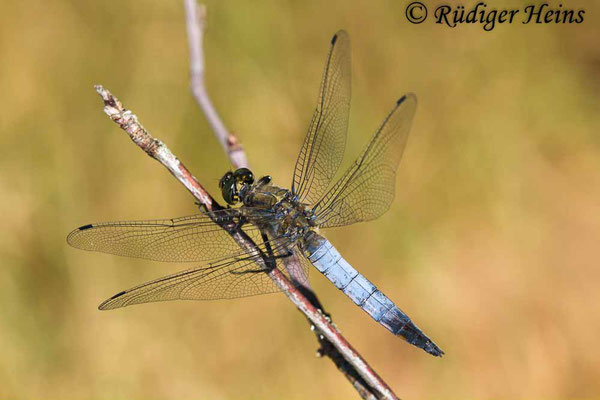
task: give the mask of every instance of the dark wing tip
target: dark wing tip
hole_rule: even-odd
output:
[[[74,247],[79,248],[76,243],[75,239],[78,235],[78,233],[85,230],[90,229],[94,227],[92,224],[88,224],[79,227],[71,232],[69,234],[66,239],[68,244]]]
[[[341,29],[339,30],[338,30],[332,38],[331,40],[331,44],[332,46],[334,45],[341,39],[346,42],[348,42],[349,38],[348,39],[348,34],[345,30]]]
[[[112,300],[125,294],[126,292],[127,291],[122,291],[112,296],[109,300]]]
[[[100,304],[98,307],[99,310],[105,310],[113,308],[114,307],[110,307],[110,302],[115,299],[127,293],[127,291],[122,291],[114,295]]]
[[[415,103],[417,102],[417,99],[415,94],[409,92],[397,100],[396,105],[398,106],[410,99],[411,100]]]

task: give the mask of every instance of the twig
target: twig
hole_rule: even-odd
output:
[[[189,171],[168,148],[165,144],[151,136],[141,124],[133,113],[123,107],[120,101],[100,85],[95,85],[94,87],[104,102],[104,112],[128,134],[135,144],[143,150],[150,156],[165,166],[192,194],[208,211],[212,211],[221,208],[218,204],[193,176]]]
[[[329,357],[355,388],[363,399],[384,398],[396,399],[395,395],[385,383],[350,345],[333,324],[328,316],[324,317],[323,307],[308,283],[296,288],[283,274],[276,270],[272,270],[271,277],[309,321],[320,344],[318,355]],[[186,13],[186,22],[190,55],[190,65],[191,91],[205,115],[231,162],[235,167],[248,166],[247,159],[244,152],[236,138],[228,132],[225,126],[219,117],[208,95],[205,82],[205,61],[203,47],[203,41],[206,18],[206,7],[195,0],[184,0]],[[287,258],[283,261],[289,274],[294,278],[294,271],[299,271],[299,260],[294,256]],[[237,147],[232,146],[237,143]]]
[[[240,143],[235,135],[227,130],[210,99],[207,93],[204,77],[205,66],[203,49],[202,45],[203,41],[203,28],[206,15],[206,6],[197,4],[195,0],[185,0],[186,18],[186,22],[188,37],[190,56],[190,69],[191,83],[190,87],[194,97],[201,108],[218,140],[229,158],[234,168],[247,167],[247,159]]]
[[[334,361],[338,367],[348,378],[359,391],[363,398],[375,398],[398,399],[387,385],[352,347],[336,328],[320,310],[311,303],[293,283],[288,280],[286,276],[277,269],[273,269],[268,275],[296,306],[310,321],[322,336],[322,351]],[[104,112],[128,134],[135,144],[164,166],[187,188],[203,207],[210,211],[217,210],[223,208],[209,194],[189,171],[167,147],[164,143],[150,135],[133,113],[122,106],[121,102],[102,86],[98,85],[94,87],[104,101]],[[242,248],[253,248],[254,244],[248,237],[241,234],[234,234],[233,237]],[[344,358],[344,364],[331,355],[338,355]],[[334,348],[329,348],[328,342]]]

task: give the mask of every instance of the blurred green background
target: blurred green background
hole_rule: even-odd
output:
[[[452,29],[430,22],[411,26],[403,16],[407,1],[265,2],[209,1],[206,43],[208,89],[228,128],[239,135],[256,174],[272,174],[276,182],[286,186],[313,109],[330,37],[340,27],[350,32],[353,54],[353,96],[346,164],[351,161],[399,96],[410,90],[419,95],[419,107],[397,181],[398,193],[390,211],[381,220],[328,232],[328,236],[349,261],[400,305],[448,354],[438,360],[394,337],[364,314],[315,271],[312,284],[345,335],[402,398],[598,398],[600,394],[600,352],[596,346],[600,327],[600,137],[600,19],[600,4],[581,0],[565,2],[564,7],[586,9],[583,25],[504,25],[485,33],[479,24]],[[130,286],[189,267],[77,251],[65,243],[67,232],[81,224],[100,221],[173,217],[195,213],[192,196],[158,164],[146,156],[105,116],[92,84],[102,83],[135,112],[151,133],[163,140],[214,194],[221,174],[230,166],[188,90],[188,56],[182,1],[132,1],[110,2],[4,0],[0,6],[0,134],[0,206],[4,228],[0,232],[0,398],[164,399],[337,399],[358,397],[329,361],[315,358],[316,343],[303,318],[282,294],[216,302],[166,302],[100,313],[95,307],[107,297]],[[494,2],[495,7],[522,7],[524,2]]]

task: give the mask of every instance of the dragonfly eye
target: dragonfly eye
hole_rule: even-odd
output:
[[[233,173],[237,182],[245,184],[250,184],[254,183],[254,177],[252,172],[247,168],[239,168]]]
[[[233,173],[229,171],[227,171],[219,181],[219,188],[223,189],[222,188],[228,185],[228,184],[231,180],[233,176]]]
[[[219,180],[219,186],[221,190],[223,198],[228,204],[232,205],[239,201],[239,197],[237,194],[236,179],[232,172],[228,172]]]

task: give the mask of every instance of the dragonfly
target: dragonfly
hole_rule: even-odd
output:
[[[172,300],[207,300],[242,297],[280,291],[268,274],[276,267],[297,286],[306,287],[309,269],[315,268],[372,318],[395,335],[435,356],[441,356],[445,353],[418,328],[394,302],[347,262],[320,230],[377,219],[389,209],[395,194],[395,177],[407,140],[417,103],[415,94],[406,94],[398,100],[354,163],[334,182],[345,151],[351,96],[350,43],[348,34],[343,30],[336,33],[332,38],[314,112],[296,162],[290,190],[276,186],[269,175],[256,179],[248,167],[226,172],[219,181],[219,187],[227,208],[210,211],[202,208],[198,214],[174,219],[110,222],[88,224],[71,231],[66,240],[75,248],[112,254],[168,262],[205,262],[200,266],[160,278],[120,292],[100,304],[99,309],[108,310],[136,304]],[[254,246],[241,246],[236,238],[242,235]],[[287,262],[294,257],[298,262]]]

